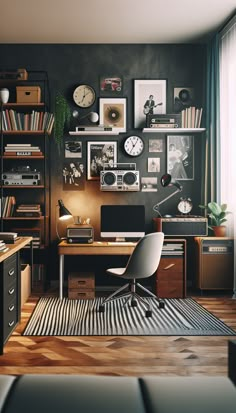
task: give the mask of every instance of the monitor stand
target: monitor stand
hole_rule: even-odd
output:
[[[125,237],[116,237],[115,240],[115,242],[125,242],[126,241]]]

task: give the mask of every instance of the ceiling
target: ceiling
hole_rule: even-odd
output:
[[[213,32],[219,28],[236,10],[236,0],[119,0],[115,1],[109,0],[13,0],[7,1],[2,0],[1,5],[0,43],[186,43],[205,42]]]

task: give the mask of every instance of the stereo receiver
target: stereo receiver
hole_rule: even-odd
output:
[[[10,171],[2,174],[2,181],[3,185],[39,185],[40,183],[40,172],[36,171],[32,171],[26,172],[28,171],[20,172],[14,171]]]
[[[67,227],[67,242],[71,244],[76,243],[89,243],[87,244],[93,243],[94,237],[94,230],[92,226],[90,225],[71,225]]]
[[[179,114],[147,114],[146,117],[146,124],[147,128],[154,127],[160,127],[160,125],[166,125],[161,127],[167,127],[180,128],[181,126],[181,115]],[[169,125],[171,126],[166,126]]]
[[[171,236],[208,236],[208,219],[203,217],[173,217],[169,218],[153,218],[156,226],[156,231],[162,232],[166,235]]]

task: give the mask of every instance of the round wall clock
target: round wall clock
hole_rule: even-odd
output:
[[[130,136],[125,140],[124,145],[124,149],[127,154],[134,157],[137,156],[141,155],[144,149],[144,143],[142,139],[138,136]]]
[[[73,93],[73,99],[76,105],[82,108],[86,108],[91,106],[94,103],[96,95],[95,96],[95,91],[91,86],[83,84],[76,87]]]
[[[190,198],[186,198],[182,197],[184,198],[180,198],[180,201],[177,206],[178,210],[181,214],[189,214],[191,211],[193,207],[193,206],[192,202]]]

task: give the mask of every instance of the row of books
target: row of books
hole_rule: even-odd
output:
[[[167,243],[163,245],[162,251],[162,255],[182,255],[184,254],[183,245],[182,243]]]
[[[32,228],[15,228],[15,231],[17,231],[18,235],[24,237],[24,236],[29,237],[29,236],[33,238],[32,242],[33,244],[33,248],[40,248],[41,242],[41,232],[40,228],[36,227]],[[28,244],[24,247],[30,249],[31,248],[30,244]]]
[[[200,128],[201,126],[202,113],[203,109],[201,108],[197,108],[194,106],[192,106],[182,110],[181,115],[181,120],[182,128]]]
[[[52,113],[33,110],[31,113],[26,113],[18,112],[12,109],[7,109],[2,112],[2,116],[0,113],[0,119],[2,126],[3,131],[44,131],[49,134],[51,134],[54,122],[54,116]]]
[[[16,202],[15,196],[8,196],[1,198],[0,199],[0,216],[4,217],[2,218],[14,216],[14,214]]]
[[[14,212],[14,216],[19,217],[40,217],[42,214],[41,208],[40,204],[19,204],[15,210]]]
[[[30,144],[21,144],[15,143],[17,144],[7,144],[4,149],[4,155],[7,156],[14,156],[12,155],[21,156],[32,156],[32,155],[36,156],[43,155],[39,146],[33,146]]]

